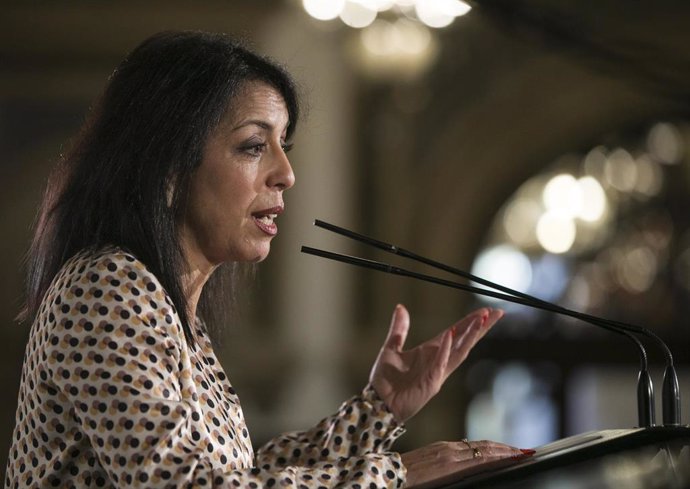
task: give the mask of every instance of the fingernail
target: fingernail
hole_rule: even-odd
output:
[[[522,453],[518,455],[514,455],[510,457],[512,461],[513,460],[522,460],[534,454],[536,450],[530,449],[519,449]]]

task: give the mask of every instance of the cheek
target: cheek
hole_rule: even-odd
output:
[[[214,175],[210,175],[206,182],[204,193],[205,193],[205,202],[207,209],[218,216],[234,216],[238,219],[249,215],[251,206],[257,194],[254,188],[254,180],[250,177],[252,176],[237,170],[230,172],[218,173]]]

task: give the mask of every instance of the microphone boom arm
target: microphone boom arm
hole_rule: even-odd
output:
[[[666,361],[662,390],[663,418],[665,425],[680,425],[680,396],[676,372],[670,350],[660,337],[650,330],[639,326],[593,316],[566,308],[492,282],[464,271],[422,256],[396,246],[320,220],[315,220],[314,225],[396,255],[416,261],[503,292],[476,287],[410,271],[384,263],[303,246],[301,252],[387,273],[404,276],[503,300],[572,317],[625,336],[635,343],[638,348],[641,366],[638,382],[638,417],[640,426],[654,426],[654,413],[653,390],[648,370],[648,362],[645,348],[633,333],[642,334],[652,339],[660,345],[664,352]]]

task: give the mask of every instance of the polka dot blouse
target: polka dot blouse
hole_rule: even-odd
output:
[[[188,345],[172,302],[155,278],[138,259],[116,248],[82,253],[69,260],[54,279],[32,327],[24,362],[14,434],[7,467],[6,487],[40,487],[81,488],[92,487],[289,488],[302,489],[342,487],[357,489],[394,488],[403,486],[406,472],[397,453],[388,451],[394,440],[404,431],[371,387],[344,403],[335,415],[325,418],[311,430],[282,435],[254,453],[239,401],[198,322],[194,328],[197,346]]]

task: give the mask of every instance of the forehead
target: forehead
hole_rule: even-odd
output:
[[[246,82],[230,100],[221,124],[228,124],[233,128],[251,121],[263,121],[281,130],[287,126],[289,117],[287,108],[284,98],[278,90],[264,82]]]

